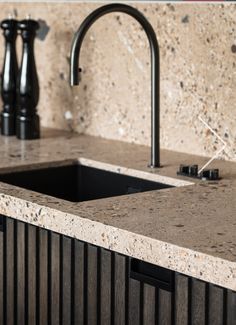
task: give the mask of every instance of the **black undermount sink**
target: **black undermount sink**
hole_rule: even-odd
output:
[[[158,190],[172,187],[172,186],[160,183],[142,179],[113,172],[77,164],[72,165],[55,167],[49,167],[40,169],[25,171],[7,173],[0,175],[0,181],[3,182],[54,197],[74,202],[79,202],[129,194],[154,190]]]

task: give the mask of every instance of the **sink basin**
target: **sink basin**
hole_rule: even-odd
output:
[[[7,173],[0,175],[0,181],[30,190],[73,202],[79,202],[110,197],[154,190],[159,190],[174,186],[122,174],[117,172],[109,171],[79,164],[75,164],[67,166],[51,167],[31,170]]]

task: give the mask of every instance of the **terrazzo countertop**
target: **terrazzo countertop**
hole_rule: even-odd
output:
[[[206,162],[206,158],[162,150],[161,155],[162,168],[151,170],[147,167],[150,151],[148,147],[103,139],[94,137],[53,130],[43,130],[42,139],[31,141],[20,141],[14,138],[6,137],[0,137],[0,173],[19,170],[32,169],[49,166],[55,166],[79,163],[165,183],[176,186],[172,188],[129,195],[77,203],[70,202],[2,183],[0,183],[0,213],[4,215],[42,227],[130,256],[153,263],[236,291],[236,164],[232,162],[216,161],[211,165],[220,169],[222,180],[215,182],[197,181],[193,183],[192,179],[176,176],[176,171],[180,163],[192,164],[197,163],[201,166]]]

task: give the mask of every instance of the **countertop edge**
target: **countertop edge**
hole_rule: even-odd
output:
[[[90,219],[82,217],[78,215],[66,213],[56,209],[48,207],[9,195],[0,192],[0,213],[5,216],[59,233],[80,240],[135,258],[146,261],[201,280],[212,283],[219,286],[236,291],[236,279],[234,276],[236,273],[236,263],[179,246],[166,242],[151,238],[135,233],[98,222]]]

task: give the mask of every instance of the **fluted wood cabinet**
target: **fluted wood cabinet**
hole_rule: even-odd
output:
[[[88,325],[213,325],[236,325],[236,293],[220,287],[158,267],[153,266],[120,254],[101,248],[37,227],[2,216],[0,220],[0,325]]]

